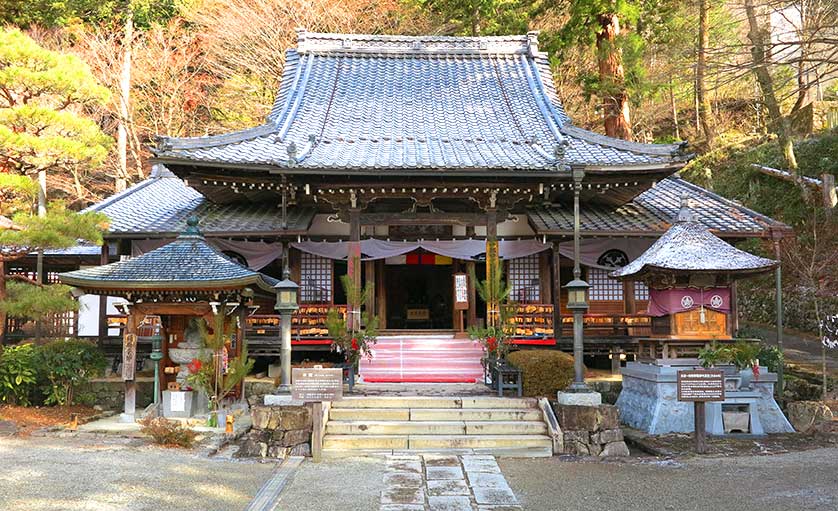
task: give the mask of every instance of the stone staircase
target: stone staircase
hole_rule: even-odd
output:
[[[371,396],[367,397],[349,397],[332,403],[323,440],[323,456],[341,456],[364,453],[390,453],[404,451],[412,451],[490,454],[512,456],[547,457],[552,456],[552,443],[544,417],[536,399],[525,398],[473,397],[426,397]]]

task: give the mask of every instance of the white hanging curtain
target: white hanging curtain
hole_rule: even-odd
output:
[[[585,266],[609,270],[613,270],[613,267],[598,264],[599,259],[606,251],[615,249],[623,251],[631,262],[642,254],[656,240],[653,238],[636,238],[608,238],[586,239],[580,240],[580,263]],[[559,248],[559,252],[563,256],[573,260],[574,256],[573,241],[560,243]]]
[[[362,260],[378,260],[405,254],[420,248],[432,253],[457,259],[468,260],[477,258],[486,252],[486,240],[472,239],[468,240],[412,241],[387,241],[375,239],[368,239],[360,241]],[[291,246],[305,252],[332,259],[346,260],[348,252],[348,242],[319,242],[308,241],[290,244]],[[515,258],[528,256],[547,249],[551,246],[533,238],[526,240],[499,241],[499,254],[501,258]]]

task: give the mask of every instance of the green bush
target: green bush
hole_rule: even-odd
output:
[[[79,386],[88,383],[90,379],[99,375],[103,372],[106,366],[106,360],[103,354],[96,345],[91,342],[77,339],[54,341],[41,346],[36,351],[35,361],[42,373],[43,388],[45,396],[44,404],[73,405],[75,391]]]
[[[31,344],[24,344],[17,346],[10,346],[0,351],[0,402],[15,404],[26,406],[31,404],[30,397],[38,382],[35,361],[35,350]]]
[[[534,397],[555,397],[557,391],[565,389],[572,383],[574,375],[574,363],[571,355],[559,351],[537,350],[524,350],[510,353],[506,358],[509,363],[523,371],[523,392],[525,396]]]

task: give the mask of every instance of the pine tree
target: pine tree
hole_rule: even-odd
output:
[[[85,109],[105,101],[109,92],[95,81],[86,65],[76,57],[46,50],[18,29],[0,29],[0,200],[0,215],[12,217],[5,228],[0,228],[0,338],[4,332],[6,315],[39,319],[49,314],[74,309],[77,305],[64,286],[45,286],[22,275],[6,275],[6,263],[43,249],[71,247],[83,239],[102,244],[102,230],[108,221],[104,216],[92,213],[80,214],[69,211],[62,201],[46,202],[46,172],[54,173],[70,184],[76,196],[80,196],[82,172],[99,164],[105,159],[111,141],[93,120],[83,115]]]

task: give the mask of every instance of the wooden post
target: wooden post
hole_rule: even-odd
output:
[[[706,454],[706,435],[705,412],[705,401],[694,401],[694,417],[695,419],[694,424],[695,438],[696,452],[699,454]]]
[[[625,314],[632,315],[636,314],[637,310],[635,295],[635,281],[624,281],[623,284],[624,310]]]
[[[100,347],[104,346],[108,336],[107,305],[107,295],[99,295],[98,333],[98,343]],[[109,246],[106,240],[101,247],[100,260],[100,265],[107,265],[109,262]]]
[[[559,241],[553,241],[552,246],[552,276],[553,298],[553,321],[554,337],[558,343],[562,336],[561,298],[561,275],[560,264]]]
[[[138,319],[137,314],[133,309],[129,313],[126,323],[125,334],[123,342],[123,367],[122,372],[124,384],[124,410],[120,418],[121,422],[135,422],[136,398],[136,383],[135,374],[137,343],[137,333]]]
[[[777,346],[783,358],[784,356],[784,341],[783,336],[784,332],[783,319],[782,273],[781,270],[781,264],[778,264],[775,270],[775,303],[776,325]],[[784,393],[784,364],[780,363],[777,369],[777,384],[776,391],[778,399],[782,404]],[[781,262],[781,248],[780,244],[781,236],[777,233],[772,233],[776,260]]]

